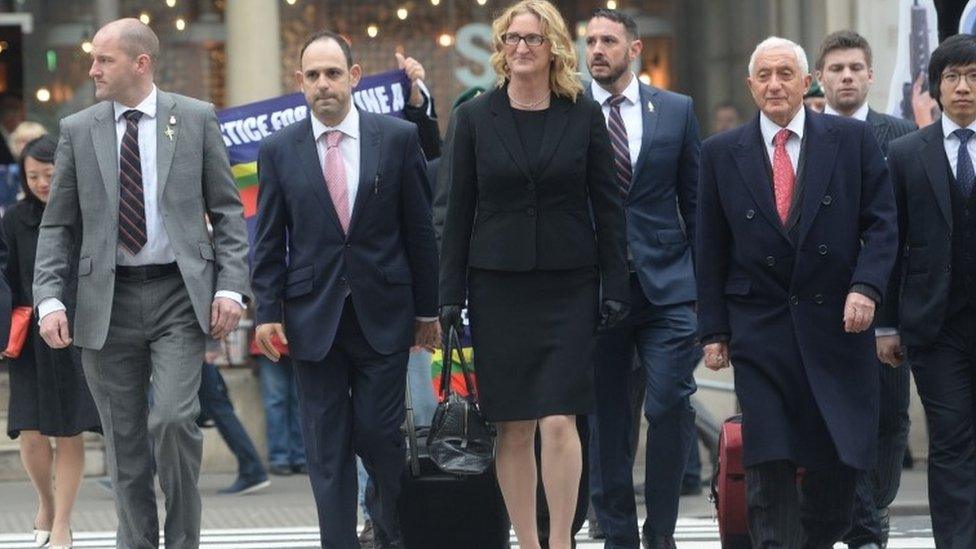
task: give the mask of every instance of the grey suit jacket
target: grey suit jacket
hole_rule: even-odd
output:
[[[216,290],[236,291],[249,300],[247,256],[247,234],[240,197],[232,176],[213,105],[159,89],[157,100],[157,196],[163,222],[201,329],[209,333],[211,304]],[[35,307],[48,297],[62,300],[69,270],[70,228],[82,235],[76,311],[72,331],[76,346],[99,350],[106,340],[112,308],[118,239],[119,179],[117,136],[112,102],[104,101],[62,120],[51,194],[40,226],[33,289]],[[175,119],[173,139],[164,135],[169,121]],[[205,215],[210,217],[214,236],[209,236]]]

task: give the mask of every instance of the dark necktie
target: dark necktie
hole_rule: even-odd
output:
[[[968,142],[975,132],[969,129],[961,128],[954,131],[953,133],[959,139],[960,143],[957,159],[956,179],[963,196],[967,199],[971,196],[976,175],[968,148]]]
[[[136,110],[128,110],[123,115],[126,120],[126,128],[121,141],[120,154],[120,195],[119,218],[119,241],[129,254],[136,255],[146,245],[147,238],[143,186],[138,139],[138,125],[142,113]]]
[[[610,108],[609,122],[608,127],[614,154],[614,160],[617,180],[624,196],[628,195],[632,182],[632,169],[629,144],[627,133],[620,111],[620,105],[627,98],[620,94],[609,97],[606,102]]]

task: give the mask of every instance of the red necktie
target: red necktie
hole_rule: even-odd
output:
[[[773,174],[775,199],[777,211],[784,227],[787,221],[795,187],[795,172],[790,158],[785,146],[792,133],[789,129],[783,128],[774,136]]]

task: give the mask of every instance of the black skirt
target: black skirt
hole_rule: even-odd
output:
[[[31,318],[32,327],[20,356],[9,363],[9,376],[10,394],[7,431],[10,438],[17,438],[22,430],[38,431],[43,435],[53,437],[71,437],[86,431],[101,433],[99,417],[82,369],[80,349],[73,346],[63,349],[51,349],[40,336],[36,320]]]
[[[579,415],[591,413],[594,405],[593,373],[598,311],[598,278],[595,266],[574,270],[517,272],[469,269],[469,312],[478,385],[482,408],[490,421],[531,420],[553,415]]]

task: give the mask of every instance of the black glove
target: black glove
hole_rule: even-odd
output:
[[[449,337],[450,331],[453,328],[460,339],[462,332],[462,322],[461,313],[462,307],[458,305],[445,305],[440,307],[439,321],[442,329],[442,335],[445,340]]]
[[[600,310],[600,321],[598,327],[598,331],[605,331],[613,328],[626,318],[629,311],[629,304],[622,302],[608,299],[602,302]]]

